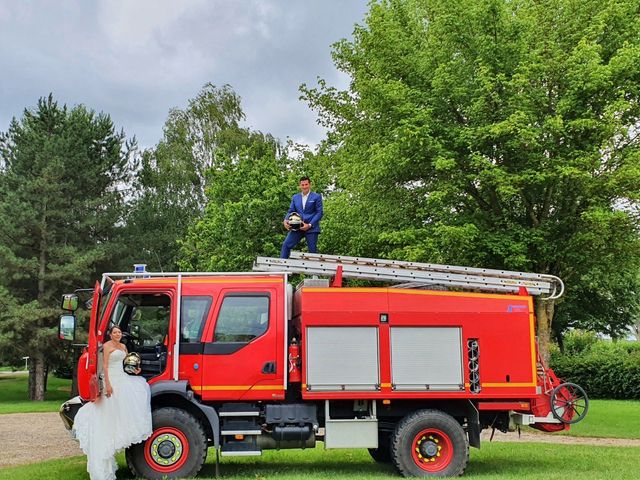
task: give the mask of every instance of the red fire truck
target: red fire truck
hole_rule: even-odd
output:
[[[78,363],[78,395],[61,406],[61,417],[70,430],[77,409],[100,394],[101,348],[108,325],[119,324],[129,350],[141,354],[143,375],[149,382],[152,394],[153,434],[149,439],[126,450],[126,460],[134,474],[151,479],[189,477],[198,474],[211,446],[219,455],[259,455],[266,449],[311,448],[323,440],[325,448],[367,448],[377,462],[393,462],[403,476],[436,477],[462,475],[468,461],[470,446],[480,447],[480,431],[491,427],[505,432],[526,425],[548,432],[563,430],[586,416],[588,397],[578,385],[563,383],[543,364],[537,352],[533,295],[553,300],[563,294],[563,283],[555,276],[361,258],[293,253],[290,259],[258,258],[251,273],[107,273],[93,291],[88,343]],[[77,295],[66,295],[62,303],[67,312],[60,318],[60,337],[71,341],[75,335]],[[385,287],[342,287],[343,277],[387,283]],[[288,281],[289,274],[305,274],[305,280],[294,290]]]

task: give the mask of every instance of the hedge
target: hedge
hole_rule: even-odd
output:
[[[590,398],[617,399],[633,399],[640,400],[640,342],[619,341],[615,342],[593,338],[589,339],[590,334],[576,332],[566,337],[564,354],[557,351],[552,354],[551,365],[555,372],[562,380],[575,383],[583,387]]]

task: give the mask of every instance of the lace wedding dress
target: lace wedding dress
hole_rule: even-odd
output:
[[[116,480],[117,465],[114,457],[115,453],[133,444],[140,443],[152,434],[152,424],[149,387],[144,378],[129,375],[124,372],[122,363],[125,356],[124,351],[117,349],[110,354],[108,361],[108,371],[113,393],[110,397],[102,396],[101,401],[85,404],[78,412],[74,420],[73,434],[79,441],[81,448],[87,456],[87,467],[91,480]]]

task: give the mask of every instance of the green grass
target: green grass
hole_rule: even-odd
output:
[[[608,437],[623,438],[640,438],[640,401],[624,400],[590,400],[589,411],[584,420],[572,426],[567,434],[573,436]]]
[[[589,410],[585,419],[578,423],[571,426],[570,430],[562,433],[565,435],[581,437],[620,438],[635,439],[640,439],[640,401],[624,400],[591,400],[589,406]]]
[[[568,445],[492,443],[483,445],[481,450],[472,449],[470,463],[463,478],[482,480],[513,480],[525,478],[535,480],[565,480],[570,477],[582,480],[636,480],[640,469],[640,448],[630,447],[601,447]],[[400,478],[393,467],[374,463],[365,450],[339,450],[327,451],[320,448],[304,451],[266,451],[262,457],[222,458],[221,473],[224,479],[279,480],[310,479],[387,479]],[[56,480],[62,478],[69,480],[87,480],[85,457],[74,457],[69,459],[50,461],[38,464],[0,469],[0,480]],[[214,479],[214,453],[210,450],[210,457],[199,475],[198,479]],[[119,454],[118,459],[120,467],[117,475],[120,480],[133,478],[124,464],[123,454]]]
[[[62,403],[70,398],[71,380],[66,380],[57,378],[53,375],[49,375],[48,384],[48,389],[45,395],[45,401],[41,402],[33,402],[28,400],[28,378],[27,374],[4,374],[0,376],[0,414],[16,413],[50,412],[57,411]]]

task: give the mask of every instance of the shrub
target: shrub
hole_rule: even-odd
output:
[[[590,398],[623,399],[633,399],[640,400],[640,344],[636,342],[599,340],[582,333],[569,335],[564,353],[554,352],[551,361],[551,365],[557,375],[565,381],[579,384],[585,389]]]

